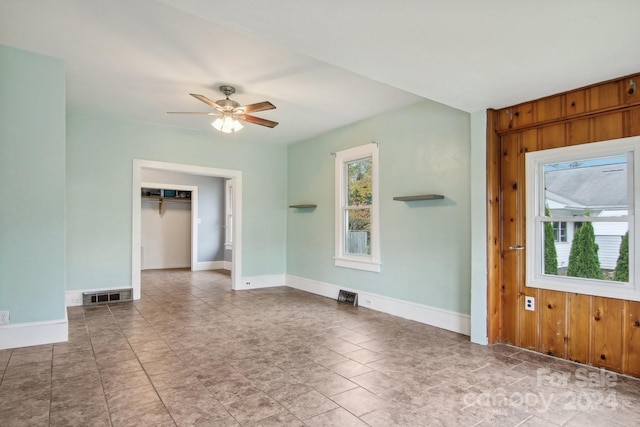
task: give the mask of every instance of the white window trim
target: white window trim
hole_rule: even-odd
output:
[[[377,143],[368,144],[337,152],[335,162],[335,253],[334,258],[335,266],[374,272],[380,272],[380,244],[379,221],[379,160]],[[346,231],[343,216],[343,204],[346,200],[345,173],[345,164],[356,160],[372,158],[372,193],[371,218],[371,255],[357,255],[344,253]]]
[[[224,245],[226,250],[231,250],[233,245],[232,244],[232,232],[233,234],[232,225],[228,223],[231,216],[231,222],[233,222],[233,208],[232,204],[233,198],[233,182],[230,178],[225,181],[225,241]]]
[[[528,249],[526,255],[526,286],[530,287],[598,296],[640,301],[640,287],[634,267],[640,263],[640,251],[634,250],[639,238],[640,227],[634,227],[634,202],[640,200],[640,170],[633,165],[640,165],[640,136],[619,139],[531,152],[525,154],[526,174],[526,215],[527,220],[526,233]],[[544,188],[540,185],[544,164],[565,162],[580,159],[598,158],[629,154],[628,174],[629,204],[627,217],[591,218],[591,222],[624,220],[629,222],[629,283],[624,283],[548,275],[543,274],[541,251],[536,250],[543,247],[543,231],[544,207],[539,204],[544,202]],[[556,217],[553,221],[571,221],[575,218]]]

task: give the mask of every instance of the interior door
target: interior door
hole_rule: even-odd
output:
[[[501,155],[501,175],[500,179],[501,197],[500,215],[501,227],[501,240],[500,245],[502,268],[502,275],[501,302],[502,308],[501,341],[514,345],[530,348],[535,348],[535,329],[533,334],[520,326],[527,315],[521,308],[524,304],[525,253],[526,249],[525,232],[525,211],[524,154],[526,150],[526,143],[524,134],[520,133],[506,134],[501,139],[500,143]]]
[[[507,134],[500,137],[501,168],[500,183],[500,248],[501,270],[501,302],[502,314],[500,326],[500,341],[558,357],[568,357],[572,343],[568,338],[571,334],[566,330],[567,314],[575,314],[567,311],[567,306],[575,299],[578,304],[580,296],[526,286],[526,251],[533,249],[527,246],[526,235],[526,206],[525,157],[527,152],[564,146],[567,142],[564,125],[555,125]],[[533,297],[534,301],[533,310],[526,310],[524,301],[528,297]],[[584,331],[574,331],[573,337],[585,337]],[[585,356],[579,356],[577,350],[573,355],[577,361],[585,360]],[[583,349],[585,345],[579,344],[578,348]]]

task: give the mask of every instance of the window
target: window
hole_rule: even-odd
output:
[[[633,166],[640,160],[640,137],[622,139],[526,153],[526,175],[527,219],[527,239],[526,286],[625,299],[640,300],[640,286],[635,283],[634,266],[638,264],[634,243],[638,238],[634,212],[635,189],[640,189],[640,175]]]
[[[336,153],[335,175],[336,183],[336,195],[335,208],[336,212],[335,261],[336,266],[379,272],[380,268],[379,255],[378,198],[378,150],[377,145],[373,143],[342,151]]]
[[[557,222],[553,222],[554,241],[557,242],[567,242],[567,222],[559,222],[555,221]]]
[[[230,178],[225,181],[225,249],[229,250],[232,249],[233,237],[233,182]]]

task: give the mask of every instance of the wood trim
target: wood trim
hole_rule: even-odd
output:
[[[487,332],[489,345],[501,341],[502,305],[500,280],[501,276],[500,245],[500,226],[499,222],[500,214],[500,139],[497,133],[497,123],[498,118],[496,110],[488,109],[487,114],[487,150],[486,154],[487,170],[487,298]]]
[[[635,102],[629,105],[609,107],[570,116],[557,119],[548,120],[543,122],[535,122],[508,129],[500,130],[496,130],[496,133],[500,136],[513,133],[519,133],[531,129],[537,129],[552,125],[562,124],[598,116],[604,115],[611,113],[627,111],[631,107],[640,106],[640,102]]]

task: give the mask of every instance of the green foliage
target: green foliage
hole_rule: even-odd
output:
[[[567,276],[597,279],[605,279],[605,276],[600,267],[598,252],[599,247],[595,242],[595,234],[593,226],[591,222],[583,222],[582,226],[575,232],[570,254],[567,272]]]
[[[372,203],[372,160],[369,158],[348,163],[347,165],[348,193],[348,205],[352,207],[363,206],[370,206]],[[351,231],[362,230],[370,230],[370,209],[367,208],[363,209],[355,209],[349,211],[349,228]]]
[[[577,277],[577,265],[578,253],[581,249],[581,245],[579,244],[580,238],[580,232],[581,228],[577,228],[579,229],[575,229],[571,248],[569,257],[569,261],[567,269],[567,276],[572,276]]]
[[[620,245],[619,254],[613,279],[614,281],[623,282],[628,282],[629,278],[629,262],[628,258],[629,244],[629,233],[627,232],[623,237]]]
[[[544,222],[544,274],[557,275],[558,273],[558,263],[553,226],[551,222]],[[545,216],[550,217],[550,212],[547,205],[545,208]]]

